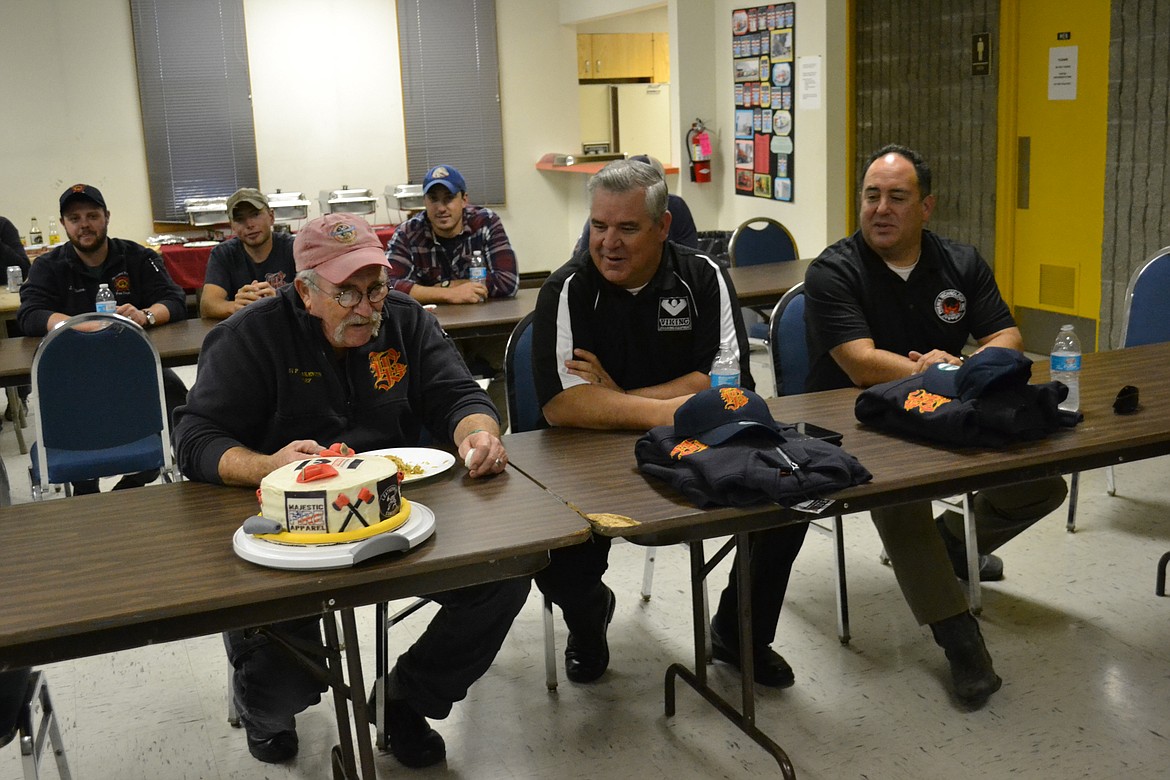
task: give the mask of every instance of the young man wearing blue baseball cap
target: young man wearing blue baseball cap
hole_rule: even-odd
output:
[[[519,285],[517,262],[501,221],[495,211],[468,203],[466,182],[458,170],[449,165],[438,165],[428,170],[423,183],[425,210],[398,227],[388,247],[386,256],[390,263],[390,279],[395,289],[410,295],[421,303],[473,304],[492,298],[514,297]],[[469,279],[473,254],[481,251],[488,273],[484,284]]]

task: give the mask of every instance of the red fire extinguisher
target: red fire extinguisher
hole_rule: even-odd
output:
[[[691,163],[690,168],[690,181],[697,183],[706,183],[711,181],[711,171],[710,162],[712,155],[712,146],[710,133],[706,129],[701,119],[696,118],[687,134],[687,148]]]

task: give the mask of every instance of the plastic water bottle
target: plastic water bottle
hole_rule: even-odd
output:
[[[1068,396],[1058,407],[1063,410],[1072,411],[1079,411],[1079,377],[1082,359],[1081,345],[1072,325],[1068,324],[1062,326],[1052,350],[1050,358],[1050,376],[1052,380],[1061,382],[1068,387]]]
[[[487,282],[487,267],[481,250],[474,250],[472,256],[472,258],[469,270],[469,279],[474,283],[482,284],[486,286]]]
[[[112,314],[116,312],[117,304],[113,294],[106,283],[100,284],[96,295],[95,304],[95,311],[99,313],[107,313]]]
[[[711,387],[740,386],[740,367],[730,342],[722,345],[712,365],[710,373]]]

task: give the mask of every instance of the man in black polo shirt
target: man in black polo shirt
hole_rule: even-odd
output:
[[[673,424],[675,410],[692,395],[710,386],[709,372],[721,344],[730,344],[739,359],[742,387],[752,388],[746,336],[734,288],[723,269],[708,257],[667,241],[670,224],[665,180],[648,164],[632,160],[613,162],[590,180],[591,208],[589,246],[552,274],[540,291],[533,331],[533,360],[537,392],[546,421],[554,426],[638,430]],[[550,566],[535,577],[538,587],[561,608],[570,633],[566,648],[566,675],[575,682],[589,682],[603,675],[609,660],[606,632],[614,610],[615,596],[602,582],[611,540],[595,535],[588,543],[552,553]],[[784,688],[794,682],[792,668],[770,648],[792,564],[808,526],[803,524],[752,535],[753,593],[753,655],[758,683]],[[712,623],[714,657],[737,666],[739,658],[734,568]]]
[[[901,146],[887,146],[875,153],[866,165],[861,196],[860,231],[826,249],[808,269],[805,282],[810,370],[806,389],[813,391],[855,386],[866,387],[919,373],[934,363],[960,364],[962,350],[970,336],[982,347],[994,346],[1022,349],[1021,335],[997,287],[991,270],[974,247],[949,241],[923,229],[934,207],[929,168],[918,153]],[[959,697],[969,704],[980,704],[1001,686],[956,576],[967,578],[962,516],[949,511],[935,522],[929,500],[878,510],[871,513],[906,599],[919,623],[930,626],[938,644],[945,649]],[[989,553],[1062,504],[1067,490],[1060,477],[981,491],[974,500],[982,579],[1002,579],[1002,561]]]
[[[250,303],[276,294],[279,289],[292,281],[295,276],[292,234],[274,231],[275,216],[265,195],[257,189],[244,188],[235,192],[227,201],[227,209],[234,236],[213,249],[210,256],[200,297],[200,313],[203,318],[224,319]]]

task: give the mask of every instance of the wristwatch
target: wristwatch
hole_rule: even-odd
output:
[[[152,327],[156,325],[156,318],[154,312],[149,309],[145,309],[144,313],[147,323],[147,325]]]
[[[451,280],[444,280],[439,283],[440,288],[441,287],[446,288],[450,286],[451,284]]]

